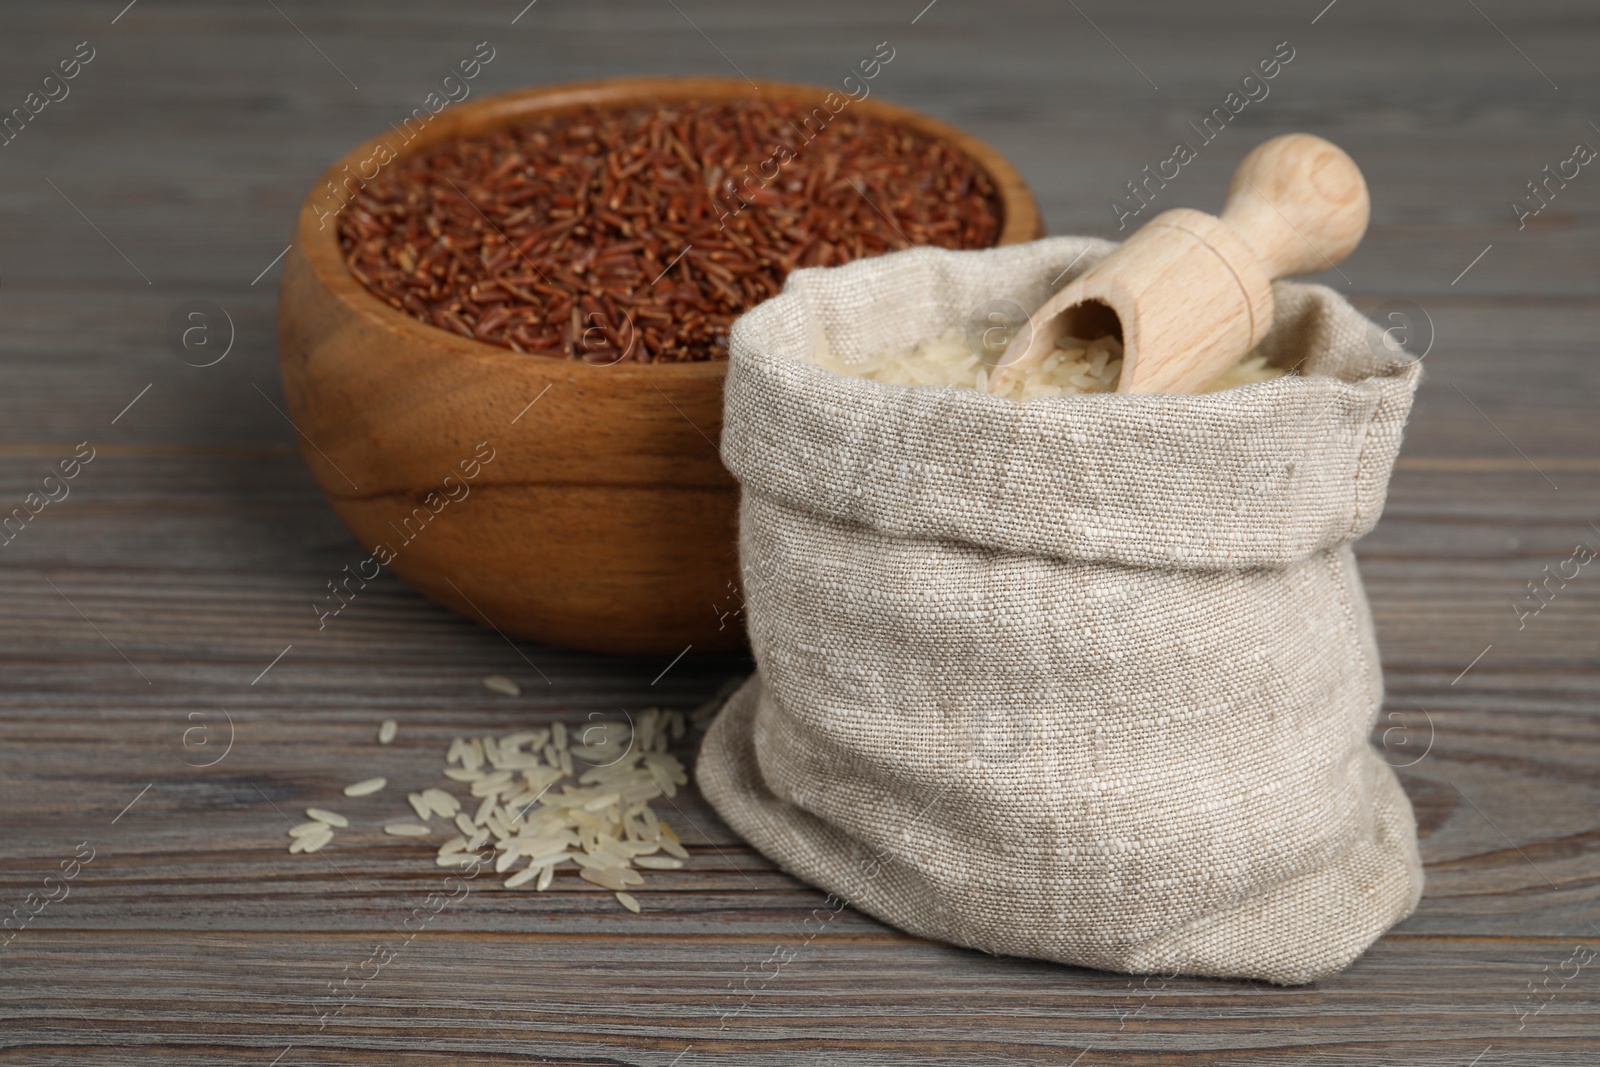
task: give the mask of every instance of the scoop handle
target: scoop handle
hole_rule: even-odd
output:
[[[1344,258],[1360,243],[1369,219],[1370,201],[1366,183],[1356,163],[1342,150],[1325,139],[1303,132],[1271,138],[1246,155],[1235,172],[1221,217],[1251,247],[1269,278],[1317,272],[1329,268]]]

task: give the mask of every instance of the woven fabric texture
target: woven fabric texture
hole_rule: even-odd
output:
[[[1018,404],[969,390],[900,387],[828,373],[809,361],[819,339],[850,360],[938,335],[996,297],[1030,308],[1113,247],[1098,240],[1058,238],[982,253],[920,249],[791,276],[783,292],[738,320],[731,337],[722,455],[741,484],[740,554],[746,618],[758,671],[719,714],[699,754],[698,784],[727,823],[783,868],[899,928],[963,946],[1119,971],[1247,977],[1294,985],[1340,970],[1415,906],[1423,884],[1412,811],[1394,775],[1368,741],[1383,691],[1371,619],[1349,545],[1376,523],[1420,371],[1340,296],[1320,286],[1277,283],[1275,324],[1260,351],[1298,374],[1217,394],[1063,397]]]

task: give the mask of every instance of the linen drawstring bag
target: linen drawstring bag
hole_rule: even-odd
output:
[[[819,342],[845,361],[914,348],[998,297],[1029,309],[1113,247],[1099,240],[1058,238],[978,253],[921,249],[791,275],[783,291],[740,318],[732,332],[721,455],[741,485],[740,556],[746,619],[757,671],[720,712],[699,753],[698,785],[728,825],[785,870],[897,928],[964,947],[1123,972],[1229,976],[1299,984],[1339,971],[1416,906],[1422,884],[1413,813],[1397,779],[1368,740],[1383,694],[1373,626],[1350,546],[1376,523],[1421,369],[1335,292],[1317,285],[1275,283],[1276,320],[1258,352],[1295,374],[1209,395],[1082,395],[1015,402],[968,389],[899,386],[830,373],[810,362]]]

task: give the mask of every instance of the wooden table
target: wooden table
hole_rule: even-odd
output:
[[[85,39],[94,59],[0,154],[1,477],[9,510],[86,441],[95,458],[0,551],[0,702],[0,903],[19,907],[75,854],[94,857],[0,954],[0,1062],[8,1064],[1046,1064],[1592,1064],[1600,1061],[1600,963],[1572,971],[1599,939],[1600,563],[1588,566],[1520,629],[1512,601],[1581,542],[1600,548],[1599,174],[1588,165],[1520,228],[1509,202],[1582,141],[1600,146],[1600,17],[1579,0],[1412,5],[1342,2],[970,3],[748,5],[726,1],[444,4],[78,0],[7,8],[0,20],[0,104],[12,108]],[[361,551],[318,497],[283,414],[273,349],[276,268],[297,204],[325,161],[414,108],[482,40],[497,50],[476,91],[628,73],[731,73],[833,84],[885,39],[897,50],[873,91],[968,127],[1014,159],[1037,191],[1051,231],[1116,235],[1109,200],[1223,100],[1256,60],[1287,40],[1295,58],[1157,201],[1216,209],[1237,157],[1265,136],[1306,128],[1344,145],[1368,173],[1375,217],[1364,247],[1326,280],[1374,312],[1397,300],[1435,343],[1383,522],[1359,548],[1388,670],[1388,702],[1376,736],[1418,808],[1429,885],[1420,909],[1341,975],[1308,988],[1113,975],[974,953],[916,940],[846,909],[774,976],[765,963],[823,898],[735,840],[691,790],[665,809],[694,854],[686,870],[651,874],[638,917],[567,874],[546,894],[505,890],[487,878],[406,943],[396,931],[444,877],[418,845],[378,834],[374,820],[436,772],[449,737],[648,706],[691,707],[749,664],[736,659],[618,660],[508,643],[382,578],[320,632],[311,602]],[[231,316],[237,338],[225,360],[201,369],[175,360],[166,339],[170,312],[192,298],[213,300]],[[367,816],[317,857],[287,854],[284,819],[315,803]],[[331,986],[357,971],[371,978],[341,1013],[324,1022]],[[373,801],[344,801],[341,785],[380,772],[396,784]],[[400,721],[400,740],[381,750],[372,735],[382,717]],[[511,699],[480,684],[498,672],[524,687]],[[378,974],[363,964],[381,943],[396,954]]]

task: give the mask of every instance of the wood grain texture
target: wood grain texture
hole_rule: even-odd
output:
[[[85,840],[97,856],[0,954],[0,1064],[718,1064],[1439,1065],[1592,1065],[1600,1042],[1600,968],[1559,977],[1576,945],[1600,945],[1600,574],[1587,567],[1520,629],[1511,603],[1580,541],[1600,547],[1600,241],[1600,178],[1587,167],[1520,231],[1507,203],[1598,121],[1600,18],[1577,0],[1471,5],[1324,4],[1026,3],[910,5],[556,4],[452,5],[216,5],[187,0],[100,2],[7,7],[0,20],[0,102],[13,106],[86,37],[98,56],[0,157],[0,494],[14,507],[81,441],[97,457],[0,552],[0,915],[23,902]],[[320,630],[312,601],[362,550],[320,498],[275,385],[274,288],[296,207],[328,160],[418,105],[447,69],[485,38],[501,50],[479,91],[648,71],[833,83],[883,39],[899,52],[873,93],[965,127],[1017,162],[1055,232],[1118,236],[1107,203],[1280,40],[1297,56],[1169,191],[1189,204],[1220,204],[1235,160],[1251,143],[1298,128],[1329,137],[1362,164],[1374,215],[1363,245],[1324,280],[1377,316],[1400,307],[1434,342],[1384,519],[1358,549],[1386,664],[1387,700],[1376,736],[1416,805],[1429,884],[1419,910],[1340,976],[1306,989],[1112,975],[973,953],[911,939],[845,908],[808,944],[798,927],[823,900],[736,841],[689,789],[668,809],[694,857],[684,871],[652,874],[636,917],[569,875],[542,896],[484,884],[443,912],[324,1027],[325,997],[442,884],[421,847],[375,831],[409,784],[431,778],[449,737],[648,706],[692,707],[749,664],[734,656],[604,658],[509,642],[424,600],[385,573]],[[168,312],[195,296],[219,302],[235,321],[235,349],[214,368],[185,367],[165,347]],[[319,856],[288,856],[283,812],[330,803],[359,823]],[[234,747],[213,767],[183,732],[221,725],[233,716]],[[390,789],[357,803],[337,791],[368,772],[390,775]],[[400,720],[400,739],[381,750],[372,735],[382,717]],[[524,687],[514,700],[481,687],[496,672]]]
[[[1274,320],[1273,280],[1320,271],[1340,263],[1356,247],[1369,222],[1369,196],[1358,166],[1341,149],[1322,138],[1300,133],[1276,136],[1252,148],[1238,165],[1220,217],[1187,207],[1164,210],[1128,236],[1116,249],[1063,286],[1030,316],[1027,347],[1001,360],[990,383],[996,392],[1010,376],[1054,351],[1064,336],[1092,340],[1112,333],[1122,344],[1122,367],[1115,391],[1126,393],[1190,393],[1202,391],[1263,341]],[[1147,171],[1134,185],[1140,213],[1167,183]],[[1119,207],[1119,217],[1131,212],[1125,201]],[[1171,160],[1174,181],[1182,172]],[[1252,76],[1258,91],[1266,85]]]

